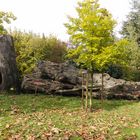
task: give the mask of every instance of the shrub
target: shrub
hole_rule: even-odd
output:
[[[67,50],[66,47],[66,43],[63,42],[58,39],[54,36],[44,37],[46,36],[41,37],[40,35],[35,34],[31,32],[23,32],[15,30],[16,31],[11,32],[12,37],[13,35],[14,40],[15,48],[17,55],[17,63],[19,70],[22,76],[23,75],[32,72],[38,61],[43,60],[49,60],[55,62],[63,62],[64,60],[64,55],[65,55]]]

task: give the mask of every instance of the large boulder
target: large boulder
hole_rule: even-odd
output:
[[[22,89],[26,91],[31,91],[46,92],[47,94],[52,93],[58,92],[60,90],[64,90],[68,89],[68,90],[76,88],[81,87],[81,78],[79,74],[79,69],[78,69],[72,65],[68,63],[55,63],[48,61],[42,61],[40,62],[39,62],[36,68],[35,68],[33,73],[29,75],[24,76],[22,84]]]
[[[8,90],[12,87],[16,87],[14,88],[19,89],[19,85],[18,72],[16,65],[16,56],[14,48],[13,40],[11,36],[7,35],[0,35],[0,91],[7,90]]]
[[[47,80],[49,79],[57,81],[64,83],[76,85],[81,83],[81,78],[79,78],[79,69],[78,69],[73,65],[66,62],[67,63],[56,63],[48,61],[41,61],[37,66],[35,70],[34,69],[34,73],[40,73],[40,74],[38,78],[47,79]]]
[[[105,94],[106,98],[112,99],[110,98],[121,99],[140,99],[140,82],[126,81],[127,80],[113,78],[108,74],[104,74],[104,86]],[[95,73],[97,74],[94,74],[94,79],[95,85],[101,85],[102,81],[101,82],[102,78],[102,76],[103,75]]]

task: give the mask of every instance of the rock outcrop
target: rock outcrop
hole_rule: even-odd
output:
[[[48,61],[41,61],[37,66],[32,74],[24,76],[24,78],[22,84],[22,88],[26,91],[31,92],[29,91],[40,92],[44,92],[48,94],[53,93],[60,92],[63,90],[70,90],[74,89],[78,87],[80,87],[81,83],[81,78],[79,75],[79,69],[78,69],[72,65],[67,63],[55,63]]]
[[[14,88],[19,89],[19,84],[18,73],[16,65],[16,56],[14,48],[13,40],[11,36],[7,35],[0,35],[0,91],[7,90],[8,90],[12,87],[16,87]]]
[[[82,77],[80,77],[80,70],[74,66],[70,64],[66,63],[55,63],[48,61],[41,61],[37,66],[34,71],[31,75],[26,75],[23,80],[22,85],[23,90],[27,92],[31,91],[35,93],[40,92],[44,92],[47,94],[52,94],[73,95],[81,95],[81,82]],[[120,79],[116,79],[111,77],[107,74],[104,74],[104,94],[105,98],[112,99],[112,98],[123,99],[140,99],[140,82],[133,82],[127,81]],[[93,97],[97,98],[101,98],[100,97],[101,90],[95,90],[97,86],[98,87],[101,87],[101,74],[94,74],[93,79],[94,77],[94,84],[96,87],[94,87]]]
[[[113,78],[109,75],[108,74],[104,74],[104,82],[105,98],[112,99],[112,98],[119,99],[140,99],[140,82],[127,81],[122,79],[117,79]],[[101,85],[101,74],[94,74],[94,79],[95,85]]]

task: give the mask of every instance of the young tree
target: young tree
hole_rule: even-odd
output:
[[[8,12],[6,12],[0,11],[0,34],[6,34],[7,32],[7,31],[4,26],[4,23],[10,24],[11,22],[11,20],[16,20],[16,17],[12,14],[14,13]]]
[[[93,85],[93,74],[94,70],[98,68],[98,56],[104,52],[105,48],[108,48],[114,44],[114,42],[113,29],[116,23],[112,18],[112,15],[105,9],[100,7],[98,0],[85,0],[83,1],[78,3],[78,8],[77,6],[76,10],[78,14],[78,17],[73,18],[73,17],[68,16],[69,21],[70,22],[65,24],[67,31],[70,36],[70,40],[75,47],[75,49],[71,50],[68,55],[69,57],[73,57],[76,63],[83,67],[87,68],[90,73],[92,81],[91,85],[91,89]],[[90,110],[92,105],[91,98],[92,89],[90,93]]]

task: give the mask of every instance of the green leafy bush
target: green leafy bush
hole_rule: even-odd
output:
[[[140,70],[139,70],[135,68],[134,68],[129,67],[125,69],[123,76],[124,79],[130,81],[140,81]]]
[[[38,35],[31,32],[23,32],[16,30],[10,33],[13,36],[14,40],[15,48],[17,55],[17,63],[19,70],[22,75],[32,72],[32,71],[36,65],[37,62],[41,60],[49,60],[55,62],[63,62],[64,60],[64,56],[66,53],[66,44],[58,39],[54,36],[51,35],[48,37]]]
[[[123,70],[122,66],[118,65],[110,65],[107,70],[106,72],[111,76],[118,79],[121,78],[123,78]]]

